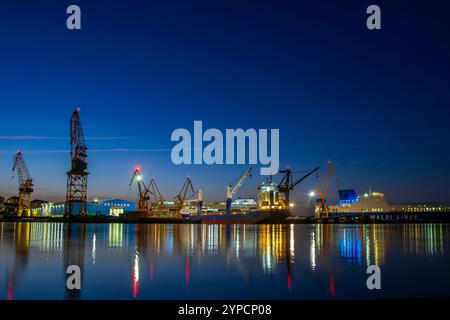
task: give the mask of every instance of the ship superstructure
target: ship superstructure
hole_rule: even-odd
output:
[[[428,220],[450,218],[450,205],[440,204],[401,204],[392,205],[386,200],[384,192],[370,192],[366,193],[361,196],[357,194],[353,189],[348,190],[339,190],[339,196],[340,200],[337,204],[329,206],[329,210],[332,217],[367,218],[373,220]]]

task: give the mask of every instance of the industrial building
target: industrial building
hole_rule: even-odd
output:
[[[126,212],[135,211],[135,203],[133,202],[121,199],[108,199],[106,200],[100,200],[92,202],[87,202],[87,210],[88,214],[93,215],[118,216]],[[61,216],[65,214],[65,203],[63,202],[61,203],[48,203],[44,204],[40,207],[33,210],[33,216]]]

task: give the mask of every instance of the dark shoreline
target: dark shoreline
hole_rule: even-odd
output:
[[[118,217],[97,216],[81,217],[73,217],[69,218],[61,217],[28,217],[4,216],[0,218],[0,222],[31,222],[35,223],[44,222],[67,223],[123,223],[156,224],[202,224],[199,220],[180,218],[164,218],[154,217],[140,218]],[[406,224],[429,223],[450,223],[450,219],[437,219],[423,220],[377,220],[355,221],[339,221],[339,219],[319,220],[312,218],[295,218],[293,219],[288,219],[274,223],[261,223],[264,224]]]
[[[0,222],[46,222],[69,223],[135,223],[166,224],[198,224],[199,221],[177,218],[160,218],[156,217],[142,218],[130,218],[114,217],[96,216],[91,217],[73,217],[69,218],[61,217],[0,217]]]

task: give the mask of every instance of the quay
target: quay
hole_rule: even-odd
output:
[[[167,217],[132,217],[122,216],[118,217],[114,216],[74,216],[70,217],[56,216],[33,216],[29,217],[21,216],[4,216],[0,215],[0,222],[43,222],[66,223],[114,223],[159,224],[203,224],[202,220],[198,219]],[[302,217],[292,216],[285,219],[272,223],[256,222],[252,223],[244,222],[222,223],[225,224],[340,224],[344,225],[349,224],[405,224],[428,223],[450,223],[450,218],[446,216],[440,218],[430,219],[401,219],[397,220],[381,219],[371,219],[367,217],[363,219],[333,218],[323,219],[318,219],[314,217]]]

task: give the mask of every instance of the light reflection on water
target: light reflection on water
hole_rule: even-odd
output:
[[[0,223],[0,299],[310,299],[450,296],[450,261],[448,254],[450,239],[450,224],[358,225],[235,225],[91,224],[23,223]],[[65,290],[65,268],[73,264],[79,265],[83,271],[81,292]],[[366,266],[378,264],[382,270],[382,291],[369,291],[366,287]]]

